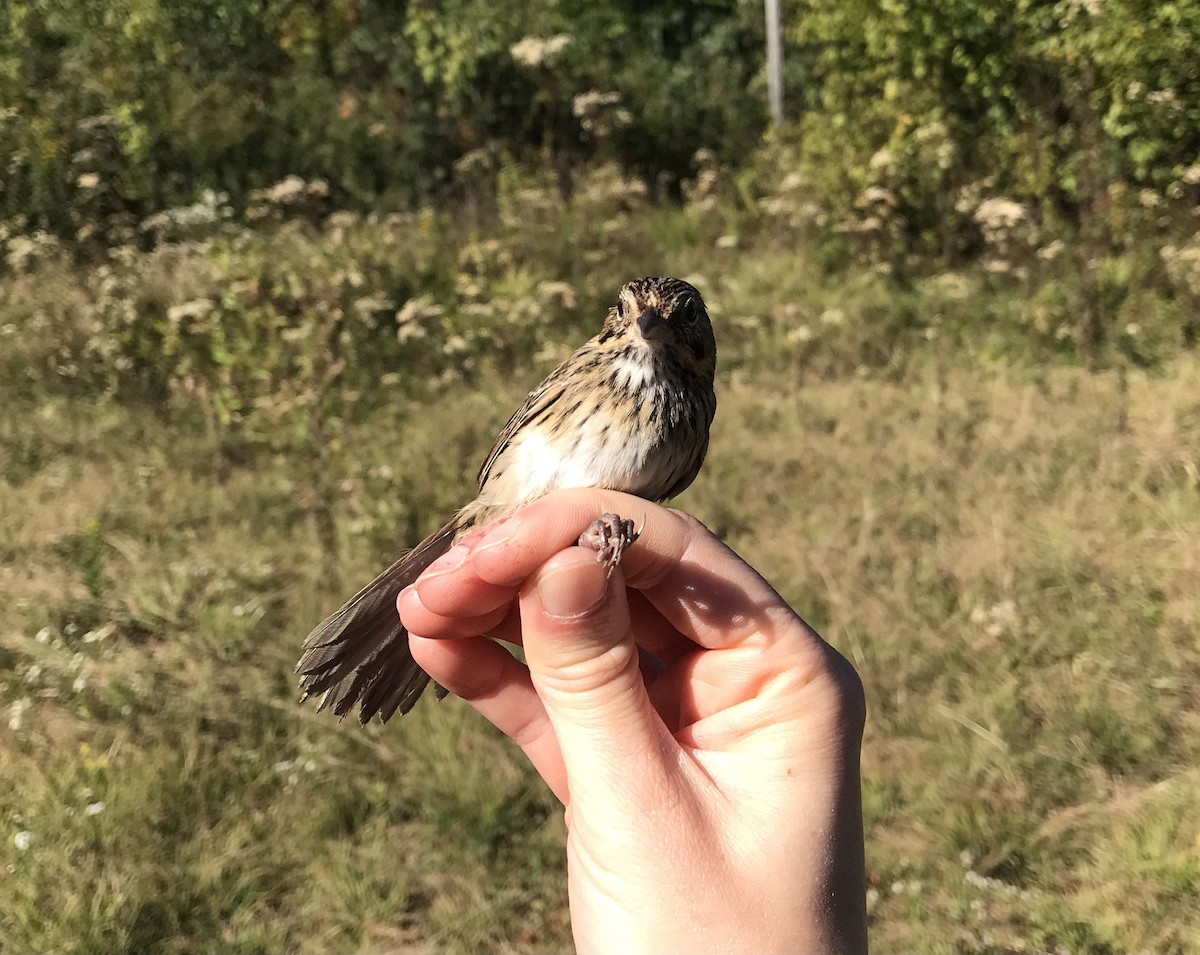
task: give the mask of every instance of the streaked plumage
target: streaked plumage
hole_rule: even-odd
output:
[[[599,334],[584,344],[532,391],[508,421],[479,470],[479,496],[459,511],[449,523],[391,566],[309,634],[298,667],[305,697],[321,695],[320,709],[330,706],[341,717],[358,705],[363,724],[377,713],[383,721],[410,710],[430,680],[412,659],[395,607],[397,594],[469,530],[510,513],[554,489],[569,487],[604,487],[659,501],[679,494],[695,479],[707,451],[709,427],[715,413],[715,338],[700,294],[690,284],[674,278],[643,278],[624,285]]]

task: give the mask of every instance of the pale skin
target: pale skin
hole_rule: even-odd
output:
[[[506,521],[483,528],[454,547],[399,596],[398,607],[417,661],[436,681],[464,699],[518,744],[566,808],[569,902],[578,952],[863,952],[867,951],[859,755],[865,708],[861,684],[850,665],[815,633],[755,571],[693,518],[629,495],[591,489],[554,492]],[[576,539],[599,513],[613,512],[645,525],[612,577]],[[527,665],[521,663],[484,633],[524,645]]]

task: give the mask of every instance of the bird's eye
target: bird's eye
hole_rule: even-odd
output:
[[[699,317],[699,312],[694,303],[689,301],[683,304],[679,310],[679,317],[681,322],[686,326],[691,326],[695,324]]]

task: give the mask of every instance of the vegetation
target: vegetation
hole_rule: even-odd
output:
[[[1200,374],[1194,350],[1200,301],[1200,173],[1191,3],[850,4],[819,0],[788,12],[793,125],[763,137],[756,5],[547,3],[534,14],[504,2],[431,4],[12,0],[0,19],[0,513],[0,951],[556,950],[568,946],[561,813],[529,768],[459,701],[425,702],[401,722],[362,730],[296,706],[292,671],[301,638],[353,585],[433,528],[461,499],[506,410],[597,326],[620,283],[638,274],[680,274],[705,292],[720,338],[719,409],[708,465],[680,502],[740,551],[862,672],[870,706],[864,765],[873,944],[881,951],[1187,951],[1200,935],[1200,724],[1194,690],[1200,678]]]

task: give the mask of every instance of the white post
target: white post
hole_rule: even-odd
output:
[[[765,0],[767,44],[767,64],[770,111],[774,126],[778,129],[783,125],[783,90],[781,29],[779,0]]]

